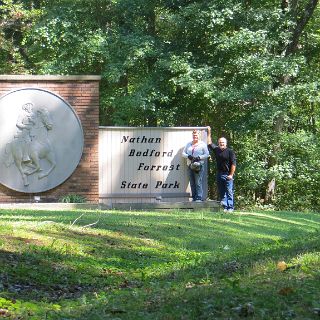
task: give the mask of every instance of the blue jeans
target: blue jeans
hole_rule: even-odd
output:
[[[188,167],[188,175],[189,177],[191,190],[192,196],[193,201],[199,200],[203,200],[203,183],[204,169],[204,165],[201,165],[201,168],[199,172],[196,172],[192,170]]]
[[[217,184],[220,198],[223,208],[228,210],[232,209],[233,211],[234,207],[234,189],[233,191],[234,184],[234,180],[228,180],[227,178],[228,174],[218,172],[217,177]]]

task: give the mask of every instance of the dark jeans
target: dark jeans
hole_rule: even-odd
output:
[[[224,173],[218,172],[217,177],[217,184],[220,198],[223,208],[228,210],[232,209],[233,211],[234,207],[234,189],[233,191],[234,184],[234,180],[228,180],[227,178],[228,174]]]
[[[188,175],[189,177],[191,190],[192,196],[193,201],[199,200],[203,200],[203,183],[204,169],[204,165],[202,165],[200,170],[198,173],[192,170],[188,167]]]

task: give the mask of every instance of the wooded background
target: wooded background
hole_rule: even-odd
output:
[[[319,118],[320,114],[319,79],[320,67],[320,12],[318,0],[267,0],[263,1],[197,0],[40,0],[34,1],[20,0],[2,0],[0,4],[0,74],[101,74],[100,125],[143,126],[212,126],[214,140],[222,134],[228,138],[229,144],[237,153],[238,163],[236,179],[236,196],[237,206],[271,208],[295,210],[320,210]],[[212,197],[215,193],[214,170],[215,163],[210,161],[210,182]]]

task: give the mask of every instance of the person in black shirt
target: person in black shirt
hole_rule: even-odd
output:
[[[217,185],[221,203],[224,209],[224,212],[233,212],[234,208],[234,189],[233,191],[234,183],[234,175],[236,168],[236,156],[233,150],[227,147],[227,142],[226,138],[222,137],[218,138],[218,146],[212,143],[211,133],[211,129],[208,125],[207,129],[208,131],[207,142],[209,151],[213,151],[216,159],[217,165]]]

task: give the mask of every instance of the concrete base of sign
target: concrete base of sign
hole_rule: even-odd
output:
[[[49,210],[53,211],[74,210],[123,210],[129,211],[140,210],[179,210],[206,211],[212,211],[217,212],[221,210],[221,208],[218,201],[209,200],[204,202],[170,202],[148,203],[115,203],[111,206],[106,205],[101,203],[100,204],[78,203],[0,203],[0,209],[21,210],[25,210],[29,209],[36,210]]]
[[[0,209],[4,209],[17,210],[15,209],[24,210],[22,209],[29,210],[27,209],[34,210],[49,210],[53,211],[72,210],[96,210],[100,209],[100,205],[98,204],[80,203],[38,203],[34,202],[36,203],[4,203],[0,204]]]
[[[193,202],[189,201],[183,202],[169,202],[147,203],[113,203],[111,209],[124,210],[171,210],[175,209],[179,210],[206,211],[213,211],[218,212],[221,208],[219,201],[208,200],[203,202]]]

